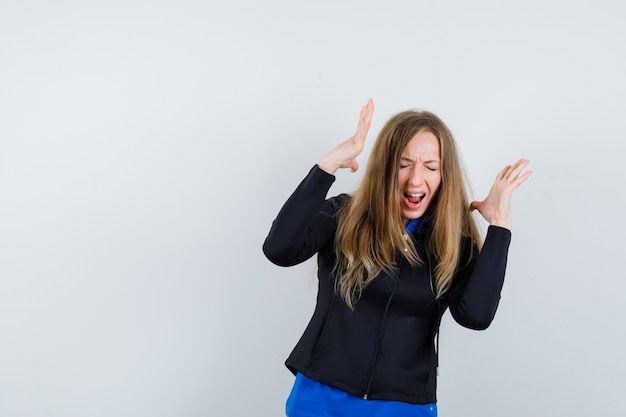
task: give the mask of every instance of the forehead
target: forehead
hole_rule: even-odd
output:
[[[431,131],[421,131],[418,132],[410,138],[402,153],[402,158],[406,157],[412,159],[419,158],[440,159],[440,143],[438,138]]]

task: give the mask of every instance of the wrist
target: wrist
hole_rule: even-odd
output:
[[[334,175],[338,169],[336,165],[329,162],[323,159],[318,163],[319,168],[329,174]]]
[[[510,230],[512,229],[512,225],[510,220],[504,219],[495,219],[497,220],[492,220],[489,224],[493,226],[495,226],[503,228]]]

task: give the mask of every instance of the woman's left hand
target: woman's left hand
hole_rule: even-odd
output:
[[[480,213],[490,225],[502,227],[510,230],[512,225],[511,196],[514,190],[524,182],[532,174],[532,170],[521,173],[530,161],[521,159],[513,165],[509,165],[499,172],[493,185],[487,197],[482,201],[473,201],[470,205],[470,210],[478,210]]]

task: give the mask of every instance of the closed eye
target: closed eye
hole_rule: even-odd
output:
[[[413,160],[404,156],[400,158],[400,162],[399,167],[401,169],[407,168],[413,165]]]

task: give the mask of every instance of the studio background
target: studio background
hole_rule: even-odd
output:
[[[623,194],[626,74],[624,7],[620,1],[355,1],[87,1],[5,1],[0,4],[0,416],[281,416],[293,379],[283,363],[307,324],[315,302],[315,262],[285,269],[274,266],[262,256],[261,245],[278,210],[306,173],[328,150],[354,133],[360,107],[372,96],[376,109],[366,148],[359,161],[363,168],[377,132],[391,115],[410,108],[434,111],[448,124],[457,139],[476,199],[485,197],[498,170],[522,157],[530,159],[533,175],[514,195],[513,235],[507,276],[496,320],[484,333],[462,329],[447,316],[442,325],[438,398],[440,416],[553,416],[624,415],[625,364],[624,247],[626,201]],[[362,173],[341,172],[329,194],[354,191]]]

